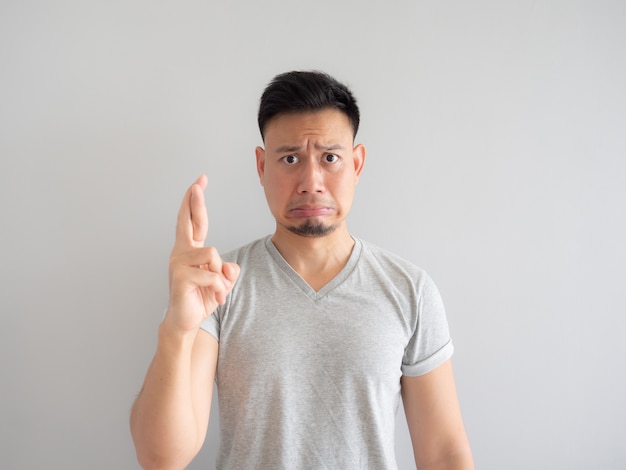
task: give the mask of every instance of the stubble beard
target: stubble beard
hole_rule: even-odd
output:
[[[314,223],[307,219],[305,222],[299,225],[293,226],[289,226],[288,230],[297,235],[305,237],[309,237],[316,238],[323,237],[335,231],[336,226],[332,225],[326,225],[322,223]]]

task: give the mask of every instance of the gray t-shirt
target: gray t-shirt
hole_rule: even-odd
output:
[[[448,359],[453,351],[442,301],[435,285],[424,271],[388,252],[358,240],[344,269],[322,289],[314,291],[284,260],[268,236],[224,256],[225,260],[238,262],[242,272],[226,303],[203,322],[202,327],[220,341],[217,376],[221,439],[217,469],[396,469],[394,438],[395,417],[400,401],[400,379],[402,375],[415,376],[427,373]]]

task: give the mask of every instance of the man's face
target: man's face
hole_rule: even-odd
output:
[[[261,183],[264,188],[269,207],[276,220],[278,230],[285,229],[302,236],[320,237],[345,227],[345,220],[351,206],[355,190],[365,159],[365,148],[361,145],[353,146],[352,128],[346,115],[334,108],[314,112],[282,114],[271,119],[265,129],[265,149],[258,147],[256,151],[257,168]]]

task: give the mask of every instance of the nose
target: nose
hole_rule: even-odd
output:
[[[319,163],[314,159],[310,159],[301,166],[301,170],[300,179],[297,190],[299,194],[323,193],[325,190],[323,169]]]

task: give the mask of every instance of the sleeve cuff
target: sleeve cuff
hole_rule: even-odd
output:
[[[433,354],[427,358],[415,364],[402,364],[401,370],[403,375],[413,377],[423,375],[431,371],[452,357],[454,351],[454,347],[450,339],[446,344]]]

